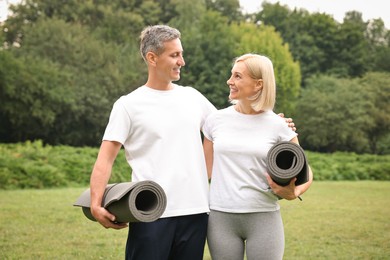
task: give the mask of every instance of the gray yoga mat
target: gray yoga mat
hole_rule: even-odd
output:
[[[116,222],[126,223],[131,222],[151,222],[157,220],[165,211],[167,200],[165,193],[161,186],[155,182],[151,181],[141,181],[137,182],[132,182],[116,183],[107,185],[103,198],[102,206],[108,210],[112,214],[116,216]],[[93,221],[97,221],[92,215],[90,211],[90,189],[83,192],[73,205],[81,207],[84,214],[87,218]]]
[[[302,147],[295,143],[287,141],[276,143],[269,151],[267,157],[267,161],[268,173],[274,182],[282,186],[287,186],[293,177],[297,177],[295,184],[298,185],[308,182],[308,165],[306,156]]]

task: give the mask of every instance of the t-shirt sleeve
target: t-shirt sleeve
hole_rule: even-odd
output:
[[[202,129],[207,117],[212,113],[217,110],[215,106],[201,93],[196,89],[192,87],[190,87],[194,93],[197,97],[202,111],[202,116],[201,129]]]
[[[110,114],[109,121],[106,127],[105,132],[103,136],[103,140],[108,141],[116,141],[122,144],[125,142],[130,132],[131,122],[129,115],[126,110],[123,104],[123,98],[119,98],[114,104]]]
[[[280,118],[278,115],[280,123],[279,129],[280,127],[279,136],[279,141],[289,141],[293,138],[297,136],[297,133],[293,131],[290,127],[288,127],[287,123],[286,123],[284,118]]]
[[[207,118],[205,121],[204,125],[203,123],[202,131],[205,137],[210,140],[213,141],[212,130],[214,122],[214,117],[215,117],[213,113],[211,113]]]

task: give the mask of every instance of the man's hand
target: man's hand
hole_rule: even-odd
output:
[[[282,113],[277,114],[281,117],[285,119],[285,121],[288,125],[288,127],[289,127],[295,132],[296,132],[296,128],[292,118],[285,118],[283,113]]]
[[[115,216],[113,215],[109,212],[103,207],[94,207],[90,209],[93,216],[100,224],[106,228],[120,229],[125,228],[129,225],[126,223],[119,223],[115,222]]]

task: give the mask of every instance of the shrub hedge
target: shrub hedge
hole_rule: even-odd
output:
[[[90,174],[98,153],[98,148],[86,147],[56,146],[44,145],[43,142],[39,141],[10,144],[0,144],[0,189],[48,188],[53,187],[70,187],[85,186],[89,184]],[[329,154],[317,153],[306,151],[307,156],[314,173],[314,180],[379,180],[390,181],[390,155],[384,155],[360,154],[340,152]],[[122,149],[116,160],[112,173],[110,182],[118,182],[130,180],[131,174],[131,170],[126,161],[124,153]]]
[[[44,145],[42,141],[36,141],[32,142],[28,141],[24,143],[6,144],[0,144],[0,189],[29,188],[71,187],[84,186],[88,185],[91,171],[98,153],[98,148],[86,147],[56,146]],[[114,165],[110,182],[117,182],[130,180],[131,170],[125,159],[124,151],[121,150]]]

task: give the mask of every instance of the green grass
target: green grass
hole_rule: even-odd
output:
[[[286,244],[285,259],[390,259],[390,182],[369,181],[351,182],[342,182],[314,182],[311,188],[303,197],[303,201],[281,201],[282,212],[285,228]],[[124,259],[124,249],[127,236],[127,230],[118,230],[105,229],[96,223],[85,218],[80,209],[71,205],[85,188],[62,188],[42,190],[0,190],[0,259]],[[206,246],[204,259],[211,259]]]
[[[390,259],[390,182],[373,182],[369,181],[353,182],[346,182],[314,182],[312,186],[303,197],[303,201],[282,201],[281,205],[285,228],[286,244],[285,259]]]

